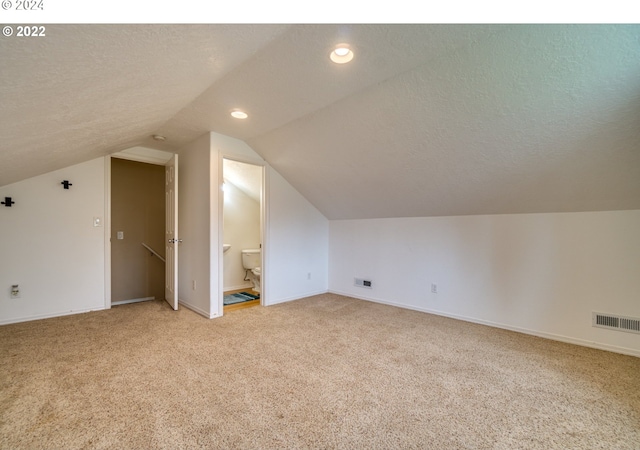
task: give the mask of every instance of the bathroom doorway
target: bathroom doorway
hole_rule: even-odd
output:
[[[263,231],[262,217],[263,205],[263,188],[264,166],[223,158],[223,165],[223,245],[223,302],[224,312],[255,306],[262,304],[263,294],[262,282],[264,278],[263,269],[262,241]]]

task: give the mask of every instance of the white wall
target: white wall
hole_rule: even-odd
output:
[[[262,294],[264,305],[270,305],[296,299],[328,291],[328,220],[244,142],[218,133],[211,133],[212,154],[218,157],[212,156],[212,174],[218,174],[212,184],[219,194],[222,180],[222,159],[226,157],[249,163],[264,165],[267,188],[265,219],[267,223],[263,245],[263,257]],[[214,244],[212,236],[212,256],[217,248],[219,257],[213,264],[218,264],[218,270],[222,270],[222,227],[216,227],[213,232],[218,234],[218,242]],[[219,300],[219,311],[222,312],[222,296]],[[216,270],[212,266],[212,274]],[[220,201],[222,196],[218,194]]]
[[[17,204],[10,208],[0,207],[0,324],[76,313],[110,307],[110,287],[105,284],[105,271],[107,214],[105,184],[105,159],[101,158],[0,188],[0,197],[11,196]],[[179,223],[178,235],[183,241],[179,247],[178,294],[180,303],[208,317],[216,317],[222,314],[222,238],[221,207],[222,159],[226,157],[264,166],[267,191],[263,248],[263,297],[265,306],[325,292],[328,288],[328,265],[329,221],[244,142],[214,132],[203,136],[180,150],[178,169]],[[21,299],[10,299],[11,284],[20,284]],[[64,178],[74,183],[70,190],[64,190],[60,183]],[[105,227],[93,227],[93,220],[96,216],[102,218]]]
[[[182,242],[178,248],[179,267],[178,272],[178,293],[179,303],[192,309],[207,317],[211,316],[210,299],[210,292],[212,284],[210,256],[209,249],[211,244],[210,235],[211,218],[210,213],[211,190],[210,185],[210,140],[207,134],[181,149],[178,155],[178,195],[179,201],[178,214],[179,220],[178,235]],[[195,280],[196,286],[195,290],[193,284]]]
[[[23,321],[101,309],[105,309],[105,227],[94,227],[93,218],[97,216],[105,220],[105,161],[103,157],[85,163],[72,166],[6,186],[0,187],[0,199],[9,196],[16,202],[10,209],[0,204],[0,324]],[[20,284],[21,299],[10,299],[10,288],[12,284]],[[73,185],[66,191],[60,183],[68,179]]]
[[[269,192],[269,226],[267,259],[268,275],[266,287],[268,304],[274,304],[326,292],[328,289],[329,221],[278,173],[268,166]]]
[[[591,327],[592,311],[640,317],[640,211],[600,212],[411,218],[330,221],[329,289],[333,292],[486,324],[560,340],[640,356],[640,335]],[[372,279],[373,289],[354,287],[354,277]],[[431,283],[436,283],[438,292],[434,295],[430,290]]]
[[[246,273],[242,263],[241,250],[246,249],[259,249],[261,244],[260,225],[260,204],[227,180],[225,184],[224,199],[224,243],[232,246],[223,256],[224,276],[224,291],[252,287],[252,282],[244,281]]]
[[[179,151],[179,163],[179,236],[183,241],[179,249],[179,300],[184,305],[210,318],[222,316],[223,260],[223,231],[222,162],[225,157],[266,167],[267,200],[265,239],[263,243],[263,302],[268,305],[328,291],[328,220],[321,214],[278,174],[272,169],[244,142],[218,133],[209,133]]]

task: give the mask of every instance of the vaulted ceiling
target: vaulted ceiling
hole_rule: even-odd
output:
[[[244,140],[329,219],[640,209],[640,25],[236,25],[48,25],[45,37],[0,39],[0,186],[139,145],[172,152],[210,130]],[[333,46],[346,41],[356,54],[352,62],[340,66],[327,58]],[[232,119],[228,113],[238,107],[250,114],[247,120]],[[164,144],[151,139],[153,133],[167,136]]]

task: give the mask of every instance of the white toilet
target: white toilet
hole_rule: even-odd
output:
[[[260,294],[261,280],[261,249],[244,249],[241,251],[242,255],[242,263],[248,277],[247,281],[251,281],[254,284],[253,289]]]

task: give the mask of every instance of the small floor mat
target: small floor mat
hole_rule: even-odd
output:
[[[259,295],[255,295],[247,292],[241,292],[239,293],[230,294],[224,296],[223,305],[229,305],[249,301],[260,299]]]

